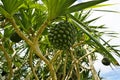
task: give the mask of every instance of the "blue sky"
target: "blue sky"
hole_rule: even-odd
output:
[[[101,74],[101,76],[105,77],[105,79],[103,80],[120,80],[120,68],[118,69],[109,71],[109,72]]]

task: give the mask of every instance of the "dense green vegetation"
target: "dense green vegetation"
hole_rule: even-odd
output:
[[[0,79],[7,80],[100,80],[101,78],[94,68],[93,64],[96,59],[96,54],[94,53],[97,53],[105,57],[104,61],[100,62],[105,65],[109,65],[111,64],[116,65],[120,65],[119,64],[115,58],[113,57],[112,53],[117,56],[120,57],[119,50],[113,48],[118,46],[113,46],[109,44],[109,41],[105,41],[101,36],[105,34],[104,31],[98,31],[105,28],[105,27],[102,22],[101,25],[91,25],[93,24],[90,24],[100,18],[99,17],[91,19],[88,20],[88,18],[92,13],[92,7],[95,6],[101,5],[99,4],[108,0],[94,0],[86,2],[82,2],[77,4],[73,4],[78,0],[40,0],[43,2],[41,3],[40,4],[38,0],[1,0],[0,7],[0,75]],[[115,35],[113,34],[111,33],[111,35]]]

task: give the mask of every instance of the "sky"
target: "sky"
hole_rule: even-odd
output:
[[[119,37],[117,38],[111,39],[113,40],[109,43],[111,44],[115,44],[120,45],[120,13],[107,12],[101,12],[97,11],[93,13],[91,17],[91,18],[99,16],[103,16],[93,24],[98,25],[102,23],[103,25],[104,23],[107,28],[108,26],[108,29],[106,30],[113,31],[119,33],[117,36]],[[98,55],[98,59],[94,64],[95,67],[98,72],[100,69],[101,73],[100,75],[106,79],[103,80],[120,80],[120,67],[116,66],[113,66],[112,64],[112,69],[110,66],[106,66],[102,65],[101,61],[103,57],[100,55]],[[104,10],[109,10],[118,11],[120,12],[120,0],[110,0],[105,3],[116,4],[108,7],[97,8],[99,9]],[[110,39],[109,37],[105,36],[102,37],[106,40],[106,41]],[[119,63],[120,63],[120,58],[119,58],[115,56]],[[119,48],[120,50],[120,47]]]

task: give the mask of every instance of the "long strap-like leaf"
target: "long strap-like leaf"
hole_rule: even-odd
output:
[[[111,53],[110,54],[106,48],[105,50],[105,47],[96,39],[83,27],[86,27],[86,25],[85,25],[75,18],[73,15],[69,14],[69,18],[70,16],[72,20],[78,25],[79,25],[79,26],[83,32],[87,34],[99,47],[102,51],[103,50],[104,53],[101,54],[106,55],[107,55],[111,57],[111,60],[113,64],[117,64],[115,63],[119,64],[118,63],[114,57],[113,57]],[[82,25],[82,26],[81,27],[81,25]]]
[[[103,2],[107,1],[109,0],[93,0],[95,1],[91,1],[80,3],[76,5],[74,5],[69,8],[65,11],[66,14],[78,11],[82,10],[86,8],[88,8],[92,6],[96,5]]]

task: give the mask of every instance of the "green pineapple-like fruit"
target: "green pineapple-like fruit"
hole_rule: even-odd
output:
[[[15,32],[10,36],[10,40],[13,42],[17,43],[23,39]]]
[[[110,65],[110,60],[107,58],[103,58],[102,60],[102,64],[106,66]]]
[[[68,49],[73,45],[76,40],[76,36],[77,32],[76,28],[70,23],[68,22],[60,22],[55,24],[54,23],[51,27],[50,25],[49,33],[48,37],[50,42],[53,46],[53,47],[57,49],[64,50]]]
[[[4,71],[0,74],[3,76],[7,75],[7,73],[8,72]]]

